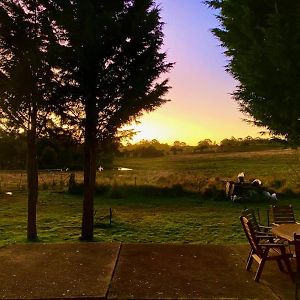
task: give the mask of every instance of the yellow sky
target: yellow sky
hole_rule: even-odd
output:
[[[167,108],[161,108],[161,109],[146,115],[140,119],[141,123],[137,125],[132,125],[131,128],[138,132],[131,141],[134,143],[144,139],[149,140],[156,139],[163,143],[173,144],[173,142],[177,140],[185,142],[190,145],[196,145],[201,140],[208,138],[219,143],[222,139],[232,137],[230,136],[241,137],[245,137],[249,135],[256,137],[260,129],[252,127],[239,119],[243,116],[235,111],[229,112],[226,118],[215,113],[214,117],[203,115],[199,113],[199,118],[196,116],[192,116],[188,113],[184,114],[174,114],[174,112],[168,113]]]
[[[185,1],[181,0],[155,0],[162,5],[161,18],[165,23],[164,31],[165,35],[165,44],[164,49],[167,53],[168,61],[177,63],[168,75],[172,88],[167,96],[171,101],[156,111],[145,115],[140,120],[141,124],[131,126],[137,131],[141,131],[134,137],[133,143],[143,139],[149,140],[154,139],[171,144],[176,140],[182,141],[195,146],[198,141],[208,138],[217,142],[225,138],[236,137],[245,137],[249,135],[257,137],[262,129],[250,125],[242,121],[244,117],[239,111],[237,105],[230,95],[234,91],[236,83],[229,74],[225,72],[226,59],[217,39],[212,34],[210,30],[218,25],[213,12],[204,5],[202,1],[196,0]]]

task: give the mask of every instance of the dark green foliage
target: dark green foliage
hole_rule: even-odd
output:
[[[209,139],[205,139],[201,141],[199,141],[197,147],[193,150],[196,152],[201,152],[207,150],[205,151],[209,150],[212,150],[217,147],[216,143],[214,143]]]
[[[111,186],[108,192],[108,197],[114,199],[120,199],[125,197],[129,195],[125,193],[124,192],[124,187],[125,189],[127,188],[126,186],[120,187],[118,185],[115,181]]]
[[[71,173],[69,178],[68,187],[68,191],[71,193],[75,192],[73,191],[76,190],[77,186],[75,175],[75,173]]]
[[[83,149],[82,144],[73,139],[72,136],[63,133],[59,134],[51,134],[48,136],[44,136],[37,140],[37,144],[39,161],[39,169],[54,169],[56,168],[61,169],[78,170],[82,170],[83,166],[83,159],[82,155]],[[52,157],[49,157],[49,151],[51,151],[50,156]]]
[[[18,1],[10,0],[2,0],[0,6],[0,99],[0,111],[1,123],[7,131],[17,132],[21,129],[26,132],[35,130],[40,130],[44,129],[47,122],[47,115],[49,112],[50,99],[55,86],[52,80],[53,78],[52,66],[49,62],[48,55],[49,45],[51,38],[49,35],[49,24],[45,18],[43,7],[39,7],[39,2],[32,0],[23,1],[23,4]]]
[[[190,191],[186,189],[183,185],[179,184],[174,184],[169,187],[161,187],[159,186],[142,184],[137,186],[131,185],[118,184],[115,182],[112,184],[96,184],[96,196],[105,196],[109,198],[116,199],[127,199],[133,196],[154,197],[177,197],[188,196],[193,195],[200,196],[200,193]],[[82,195],[84,187],[83,184],[77,183],[69,187],[68,192],[73,195]],[[211,194],[203,196],[212,196]],[[223,200],[225,199],[223,196]]]
[[[82,145],[70,137],[68,137],[64,134],[58,135],[43,136],[37,139],[37,153],[39,165],[39,170],[46,169],[64,169],[68,168],[70,170],[82,170],[83,166],[82,149],[83,149]],[[0,130],[0,169],[4,170],[15,169],[24,169],[26,166],[26,154],[27,150],[26,137],[24,134],[14,134],[5,132]],[[107,149],[103,153],[115,153]]]
[[[24,135],[12,135],[7,133],[3,131],[0,131],[0,169],[24,169],[26,165],[26,139]]]
[[[214,146],[214,150],[220,152],[247,151],[256,151],[272,149],[278,149],[287,148],[288,144],[285,140],[281,139],[277,139],[271,138],[272,139],[262,138],[253,138],[250,136],[248,136],[244,138],[236,138],[234,137],[222,139],[219,145],[220,146]]]
[[[46,169],[56,169],[83,170],[83,159],[82,155],[83,149],[83,145],[71,137],[64,134],[52,134],[37,139],[37,150],[39,166],[39,170]],[[160,157],[170,153],[171,146],[157,142],[153,143],[150,141],[143,141],[145,142],[124,146],[115,144],[111,144],[101,148],[101,151],[98,151],[97,166],[101,166],[106,170],[111,169],[115,166],[113,163],[116,157],[138,157],[142,158],[153,157]],[[247,151],[252,151],[272,149],[280,149],[288,146],[281,141],[257,138],[257,139],[252,138],[238,139],[231,137],[232,138],[221,140],[220,145],[214,144],[209,148],[200,150],[198,146],[187,146],[187,149],[182,153],[222,152]],[[9,134],[0,130],[0,169],[5,170],[24,169],[26,164],[26,137],[22,134]],[[48,159],[45,153],[49,151],[50,147],[52,154],[52,160]]]
[[[216,185],[212,184],[208,185],[207,185],[201,190],[201,194],[206,198],[217,200],[224,200],[225,198],[225,196],[223,192],[217,189]]]
[[[113,139],[118,130],[121,126],[134,120],[143,113],[152,111],[167,101],[164,96],[169,89],[168,80],[160,80],[161,75],[166,73],[173,65],[166,62],[166,54],[160,50],[163,43],[162,23],[160,19],[159,10],[155,5],[153,0],[116,0],[112,1],[102,0],[92,0],[59,1],[51,0],[42,2],[49,10],[50,19],[55,18],[53,27],[58,43],[53,49],[57,79],[61,84],[61,95],[66,99],[64,108],[56,110],[63,120],[76,128],[76,135],[81,133],[84,138],[84,182],[85,190],[84,194],[82,236],[85,240],[93,238],[93,200],[95,189],[95,176],[97,162],[96,153],[98,145]]]
[[[171,152],[175,155],[179,152],[183,152],[186,146],[186,143],[184,142],[176,141],[172,144],[174,145],[170,148]]]
[[[133,156],[138,157],[145,157],[143,158],[150,157],[156,157],[163,156],[164,154],[162,150],[160,150],[156,149],[153,145],[148,145],[150,146],[140,146],[136,148],[133,152]]]
[[[289,141],[297,143],[300,137],[300,89],[299,85],[300,77],[300,2],[291,0],[215,0],[206,2],[217,10],[217,14],[221,27],[213,29],[213,33],[219,38],[229,60],[227,70],[239,83],[233,95],[240,106],[241,111],[245,113],[255,124],[266,128],[273,134],[285,136]]]
[[[279,189],[286,185],[287,180],[285,179],[273,179],[273,180],[269,182],[270,187],[272,188]]]
[[[53,71],[52,66],[49,62],[48,55],[49,48],[53,40],[50,29],[51,24],[46,17],[45,12],[45,7],[41,6],[39,1],[31,0],[22,1],[10,0],[2,0],[0,4],[0,120],[2,128],[9,132],[25,132],[27,140],[27,173],[28,195],[28,211],[27,238],[34,241],[37,237],[36,222],[36,205],[38,197],[38,174],[36,140],[39,133],[46,127],[48,115],[51,112],[50,107],[51,98],[55,85],[53,80]]]
[[[49,169],[53,167],[53,166],[55,167],[57,166],[58,158],[57,151],[56,153],[55,149],[49,146],[46,146],[43,150],[43,151],[41,155],[41,161],[44,162],[40,165],[42,169],[43,168],[47,168]]]
[[[133,1],[125,0],[107,1],[99,0],[95,1],[48,1],[47,7],[56,8],[56,12],[54,16],[61,31],[57,32],[57,38],[68,42],[54,50],[59,54],[55,63],[60,76],[59,79],[67,86],[62,89],[69,101],[67,105],[69,109],[73,99],[75,104],[72,110],[59,111],[63,117],[76,123],[83,132],[87,121],[87,114],[89,109],[93,108],[93,116],[97,125],[97,136],[100,141],[104,141],[109,137],[113,137],[120,126],[131,121],[144,112],[153,110],[167,101],[164,97],[169,88],[167,80],[159,80],[160,76],[165,73],[171,68],[172,64],[166,62],[166,54],[160,50],[163,43],[162,23],[160,19],[159,10],[152,0]],[[86,112],[84,116],[79,114],[74,118],[70,117],[78,107]],[[82,105],[77,104],[79,99]]]
[[[119,146],[119,152],[115,154],[119,155],[117,156],[130,157],[157,157],[162,156],[169,152],[170,151],[170,147],[168,144],[164,143],[164,144],[155,139],[151,140],[142,140],[137,143],[133,144],[128,143],[126,146],[121,144]]]

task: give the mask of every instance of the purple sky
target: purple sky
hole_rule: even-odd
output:
[[[141,132],[134,138],[134,142],[143,139],[154,139],[171,144],[176,140],[183,141],[194,146],[200,140],[208,138],[218,142],[224,138],[233,136],[237,137],[258,136],[259,128],[254,127],[242,121],[243,116],[238,110],[237,104],[231,99],[230,94],[235,89],[235,81],[225,71],[226,59],[217,39],[209,31],[218,24],[213,11],[205,6],[201,0],[156,0],[156,4],[160,4],[162,20],[166,23],[164,28],[165,38],[165,48],[168,54],[168,60],[177,63],[168,76],[172,89],[167,96],[171,101],[156,111],[146,115],[140,119],[141,124],[133,128]]]

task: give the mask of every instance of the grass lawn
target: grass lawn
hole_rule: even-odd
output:
[[[244,207],[260,208],[262,222],[266,225],[266,211],[271,203],[246,203],[234,204],[227,200],[221,201],[215,201],[209,198],[204,198],[196,191],[178,196],[153,194],[140,192],[139,181],[143,175],[143,184],[147,183],[164,184],[168,181],[173,182],[180,176],[184,178],[183,185],[188,184],[189,180],[200,178],[204,176],[218,176],[225,179],[233,178],[238,172],[243,171],[248,175],[262,179],[271,179],[286,178],[286,184],[296,184],[287,175],[289,171],[289,166],[294,165],[297,159],[292,151],[220,154],[216,155],[211,154],[184,156],[177,155],[153,159],[125,159],[115,161],[116,166],[128,167],[135,169],[130,173],[107,173],[111,184],[120,184],[119,181],[132,183],[132,187],[129,195],[113,195],[109,194],[97,195],[95,201],[95,240],[106,242],[114,241],[132,243],[138,242],[153,243],[170,243],[233,244],[246,242],[238,217]],[[80,235],[82,200],[82,196],[69,194],[61,187],[53,190],[40,188],[37,219],[39,240],[43,242],[77,242]],[[9,187],[5,181],[6,177],[13,183],[13,175],[3,171],[0,175],[2,190],[0,197],[0,245],[26,241],[26,231],[27,205],[26,192],[17,189],[13,190],[13,195],[7,195],[3,192]],[[287,204],[291,203],[300,219],[300,202],[298,198],[294,197],[279,197],[279,204]],[[113,211],[113,220],[112,225],[108,225],[108,220],[100,220],[101,216],[107,215],[110,207]],[[107,181],[106,172],[98,174],[98,181]],[[19,176],[11,186],[20,185]]]
[[[259,207],[264,223],[266,222],[266,211],[269,203],[239,204],[234,204],[228,201],[220,202],[221,201],[204,200],[196,196],[192,197],[153,198],[137,196],[124,199],[113,199],[106,197],[97,197],[95,203],[96,214],[95,219],[95,237],[96,241],[109,242],[114,241],[132,243],[138,242],[153,243],[177,243],[224,244],[245,243],[245,238],[238,218],[242,209],[246,206],[255,208]],[[65,193],[42,191],[40,195],[40,200],[38,206],[38,234],[41,242],[77,242],[80,234],[82,198],[78,196],[72,196]],[[26,196],[23,192],[12,196],[6,196],[1,199],[0,211],[1,215],[0,232],[0,245],[18,242],[25,242],[26,232]],[[300,202],[295,199],[284,199],[280,203],[292,203],[296,212],[300,217]],[[108,220],[99,220],[100,216],[107,215],[109,206],[113,211],[113,218],[112,225],[108,225]]]

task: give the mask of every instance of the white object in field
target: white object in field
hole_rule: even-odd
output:
[[[274,193],[270,196],[276,200],[278,200],[277,197],[276,193]]]
[[[100,172],[104,170],[104,168],[100,165],[98,169]]]
[[[14,194],[11,192],[7,192],[4,194],[9,195],[10,195],[10,196]]]
[[[122,167],[118,167],[118,171],[130,171],[134,169]]]
[[[240,183],[244,183],[244,179],[245,175],[244,177],[244,172],[240,172],[242,173],[239,173],[237,178]]]
[[[260,185],[263,183],[258,179],[256,179],[252,181],[252,184],[256,185],[254,184],[259,185]]]

